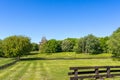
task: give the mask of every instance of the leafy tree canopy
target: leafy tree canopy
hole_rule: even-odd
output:
[[[2,44],[2,40],[0,38],[0,56],[3,56]]]
[[[100,48],[100,44],[98,38],[91,34],[89,34],[89,35],[85,37],[86,43],[86,48],[85,46],[86,50],[86,53],[101,53]]]
[[[16,36],[10,36],[6,38],[3,40],[3,45],[2,43],[3,48],[4,56],[9,57],[19,57],[23,55],[28,54],[31,50],[31,45],[30,38],[23,36],[18,36],[14,35]]]
[[[46,42],[44,49],[45,47],[45,52],[48,53],[53,53],[58,52],[59,45],[57,41],[54,39],[49,40],[47,43]]]
[[[64,40],[63,40],[61,45],[62,51],[69,52],[73,51],[74,46],[76,41],[76,39],[72,38],[68,38]]]
[[[37,43],[32,43],[32,51],[38,51],[39,49],[39,47]]]
[[[112,56],[116,56],[116,57],[120,56],[120,28],[117,29],[117,30],[113,32],[113,33],[110,37],[110,38],[107,43],[108,43],[109,47],[108,45],[109,48],[109,51],[114,55]]]

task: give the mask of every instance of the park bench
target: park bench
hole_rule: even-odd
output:
[[[112,78],[118,76],[120,76],[120,66],[91,66],[87,67],[70,67],[70,70],[72,70],[72,72],[68,72],[68,75],[70,75],[70,80],[77,80],[90,79],[90,78],[93,79],[97,79],[104,80],[104,78]]]

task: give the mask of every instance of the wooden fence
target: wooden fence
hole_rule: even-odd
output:
[[[82,80],[87,78],[91,78],[96,79],[104,80],[104,78],[111,78],[116,76],[120,76],[120,66],[91,66],[89,67],[70,67],[70,71],[71,70],[74,72],[69,72],[68,75],[70,75],[70,80]]]

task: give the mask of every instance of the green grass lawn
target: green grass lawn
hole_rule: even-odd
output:
[[[33,55],[29,55],[22,57],[25,58],[36,58],[49,59],[72,59],[85,58],[111,58],[112,56],[112,54],[108,53],[96,54],[98,55],[94,54],[89,55],[91,54],[77,54],[74,52],[64,52],[51,54],[47,54],[45,53],[39,54],[36,52],[34,53],[31,54]],[[35,55],[34,56],[34,54],[35,54]]]
[[[45,56],[45,54],[41,54],[26,56],[27,57],[45,57],[46,59],[44,60],[24,60],[20,61],[13,65],[5,69],[1,70],[0,71],[0,80],[69,80],[68,72],[70,72],[69,67],[76,66],[76,67],[79,66],[110,66],[115,65],[115,66],[119,65],[120,67],[120,61],[114,61],[114,60],[109,58],[107,59],[75,59],[69,60],[71,59],[66,60],[62,59],[52,59],[55,58],[62,58],[60,57],[64,56],[64,58],[68,58],[68,57],[71,58],[70,56],[67,57],[67,55],[70,53],[66,53],[66,56],[62,54],[61,52],[60,54],[56,54],[48,55]],[[97,55],[92,55],[95,56],[102,57],[106,55],[106,56],[110,57],[110,54],[100,54],[99,56]],[[82,54],[78,54],[74,57],[78,57],[82,58],[86,57],[86,56]],[[116,78],[114,78],[114,80],[120,80],[120,77]],[[105,79],[108,80],[113,80],[113,77],[112,79]],[[48,59],[47,61],[47,58],[51,58],[51,60]],[[75,55],[74,53],[70,55]],[[93,56],[91,55],[86,55],[89,56]],[[57,56],[60,55],[62,56]],[[80,56],[83,55],[82,57]]]
[[[4,65],[5,64],[9,63],[15,60],[16,59],[10,58],[1,58],[0,56],[0,66]]]
[[[16,64],[9,67],[3,70],[0,70],[0,80],[69,80],[69,76],[67,75],[69,71],[69,67],[74,66],[100,66],[104,65],[102,66],[115,65],[119,65],[120,63],[119,61],[114,61],[111,59],[98,59],[100,60],[96,59],[88,59],[82,60],[84,59],[81,59],[77,60],[37,60],[21,61],[16,63]],[[117,80],[116,78],[115,80]],[[120,78],[118,79],[119,80]]]

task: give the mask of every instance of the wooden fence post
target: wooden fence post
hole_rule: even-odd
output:
[[[98,67],[95,67],[95,72],[96,78],[97,80],[100,76],[99,75],[99,71]]]
[[[75,76],[75,80],[78,80],[78,69],[76,69],[74,70]]]
[[[107,76],[105,77],[110,78],[111,77],[110,72],[110,67],[108,65],[107,70]]]
[[[69,69],[74,71],[73,72],[69,72],[68,76],[69,75],[74,75],[70,77],[70,80],[82,80],[88,78],[88,79],[91,78],[95,79],[104,80],[106,78],[111,78],[115,76],[120,76],[120,66],[94,66],[88,67],[84,66],[86,67],[72,67]],[[89,69],[91,70],[88,70]]]

